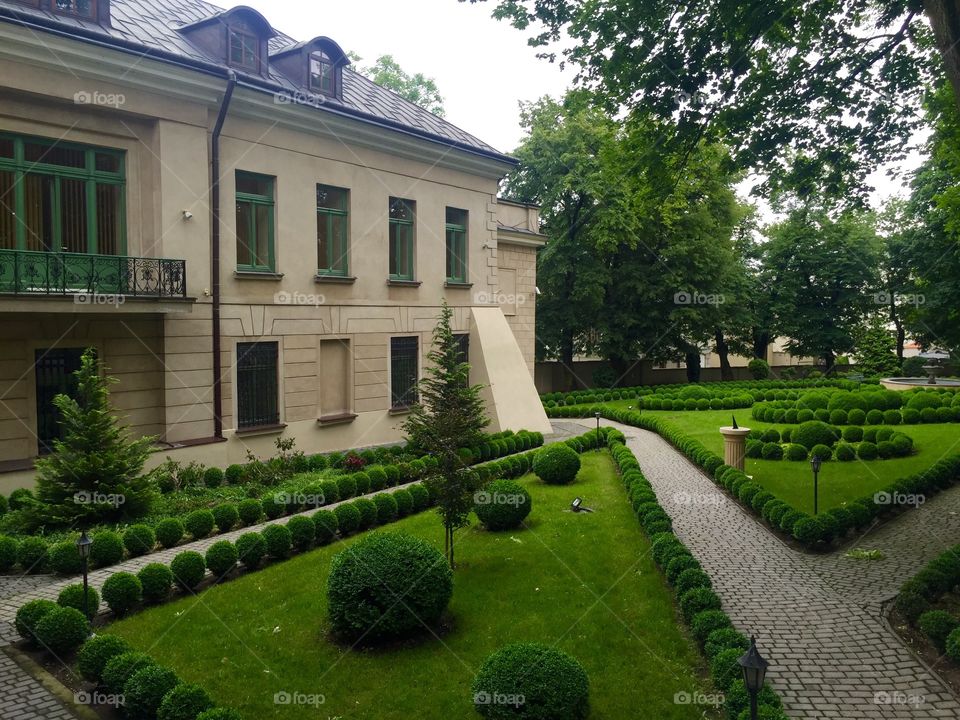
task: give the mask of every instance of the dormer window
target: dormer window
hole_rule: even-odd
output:
[[[258,70],[259,40],[256,36],[233,28],[229,28],[229,64],[236,67],[252,70]]]
[[[53,6],[56,12],[73,15],[81,17],[93,19],[97,17],[97,0],[54,0]]]
[[[309,87],[311,91],[327,95],[336,95],[336,70],[334,65],[328,56],[322,52],[315,52],[310,54],[309,59]]]

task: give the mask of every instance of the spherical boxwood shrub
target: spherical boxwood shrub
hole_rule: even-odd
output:
[[[115,532],[106,530],[95,533],[92,538],[92,543],[90,547],[90,560],[94,567],[106,567],[120,562],[124,555],[124,545],[121,536]]]
[[[399,513],[397,502],[395,498],[390,494],[386,493],[377,493],[373,498],[377,511],[377,523],[381,525],[387,524],[396,520]]]
[[[58,595],[57,604],[63,607],[72,607],[83,612],[84,610],[84,588],[82,584],[78,583],[66,586]],[[96,615],[99,608],[100,600],[99,594],[95,588],[88,586],[86,596],[86,615],[90,620]]]
[[[815,516],[806,516],[797,520],[793,525],[792,532],[795,538],[800,542],[809,545],[815,544],[824,538],[824,528],[820,518]]]
[[[945,645],[946,655],[955,662],[960,662],[960,628],[956,628],[948,635]]]
[[[158,541],[162,547],[168,549],[177,545],[184,536],[185,530],[183,523],[178,518],[166,518],[158,523],[155,527],[155,533]]]
[[[727,626],[710,632],[704,644],[704,652],[707,657],[711,659],[723,650],[734,648],[740,650],[741,654],[749,648],[749,641],[745,635],[731,627]]]
[[[19,608],[15,617],[15,626],[18,633],[22,638],[35,645],[36,641],[35,631],[39,622],[45,615],[59,607],[54,601],[43,599],[34,599],[26,603]]]
[[[367,529],[371,527],[376,523],[377,517],[377,507],[375,503],[368,498],[359,498],[352,503],[358,510],[360,519],[359,524],[360,529]]]
[[[948,636],[960,625],[960,621],[948,612],[943,610],[932,610],[923,613],[919,618],[918,625],[920,630],[934,645],[940,653],[944,653]]]
[[[17,558],[17,542],[13,538],[4,535],[0,535],[0,571],[7,571],[15,565]],[[77,555],[75,546],[74,549],[74,556]],[[73,545],[73,543],[68,544]]]
[[[314,521],[310,518],[305,516],[297,516],[290,519],[286,526],[290,533],[293,547],[300,551],[308,550],[313,544],[316,534],[316,529]]]
[[[760,439],[765,443],[779,443],[781,439],[780,433],[775,429],[771,428],[766,430],[762,432]]]
[[[857,426],[862,425],[867,421],[867,415],[863,409],[855,408],[850,410],[847,416],[847,423]],[[836,424],[845,424],[841,422],[837,423],[833,421],[833,415],[831,412],[831,423]],[[880,411],[872,411],[878,413]]]
[[[884,414],[882,410],[877,408],[873,408],[866,415],[866,422],[870,425],[879,425],[884,423]]]
[[[691,623],[691,630],[696,640],[702,645],[705,643],[709,635],[718,629],[731,628],[732,624],[730,618],[721,610],[709,610],[696,614]]]
[[[833,457],[833,450],[829,445],[821,444],[817,444],[811,449],[810,453],[811,457],[817,456],[822,461],[830,461]]]
[[[375,643],[411,635],[423,629],[423,624],[435,624],[450,601],[453,589],[452,571],[442,554],[427,542],[407,534],[378,532],[367,536],[351,547],[337,554],[331,561],[327,587],[328,607],[332,628],[337,635],[348,640]],[[404,603],[396,602],[397,597],[404,597]]]
[[[413,497],[410,491],[406,489],[400,489],[393,492],[392,495],[397,504],[398,514],[400,517],[404,517],[408,515],[413,511],[414,505]]]
[[[82,560],[79,555],[75,541],[62,541],[49,546],[48,557],[49,568],[54,572],[61,575],[71,575],[76,574],[82,571]],[[16,546],[15,541],[13,547],[15,552]]]
[[[170,566],[175,581],[179,587],[185,591],[190,591],[199,585],[205,577],[206,569],[205,559],[200,553],[188,550],[180,553],[171,561]]]
[[[688,591],[680,597],[680,603],[681,611],[688,624],[695,615],[706,610],[721,609],[721,602],[719,596],[709,588],[703,587],[699,587]]]
[[[169,596],[174,581],[174,577],[170,568],[161,563],[150,563],[142,568],[137,574],[141,584],[143,601],[149,604],[156,604],[165,601]]]
[[[829,422],[834,425],[845,425],[848,421],[848,411],[841,409],[837,409],[830,411]]]
[[[481,666],[472,685],[474,707],[481,716],[500,720],[508,718],[520,720],[581,720],[589,715],[589,683],[585,671],[577,660],[556,648],[534,643],[518,643],[505,646],[488,657]]]
[[[101,589],[104,600],[113,612],[119,616],[126,614],[140,601],[142,594],[142,586],[137,576],[127,572],[115,572],[103,584]]]
[[[290,531],[285,525],[273,524],[265,527],[261,533],[266,544],[267,554],[274,559],[284,559],[289,555],[292,545],[292,535]]]
[[[227,532],[235,526],[239,518],[239,512],[237,506],[231,503],[223,503],[213,508],[212,513],[216,526],[220,532]]]
[[[154,720],[157,716],[157,712],[165,695],[181,682],[172,670],[156,665],[140,668],[130,676],[124,685],[123,690],[125,715],[133,720]]]
[[[356,495],[357,493],[357,487],[355,481],[351,475],[345,475],[337,477],[339,499],[347,499]]]
[[[701,569],[695,568],[690,568],[682,572],[677,578],[674,584],[678,595],[682,595],[692,589],[699,587],[704,587],[708,588],[712,587],[712,583],[708,574]]]
[[[137,557],[153,551],[156,544],[156,537],[154,531],[150,526],[143,524],[135,524],[126,529],[122,538],[123,544],[127,552],[130,557]]]
[[[785,454],[787,460],[794,461],[805,461],[808,456],[808,449],[797,443],[792,443],[787,446]]]
[[[237,508],[237,512],[240,522],[244,526],[249,526],[258,522],[263,514],[263,509],[260,501],[254,498],[247,498],[238,503]]]
[[[864,441],[857,446],[857,456],[863,460],[873,460],[877,459],[879,453],[876,443]]]
[[[782,446],[776,442],[769,442],[762,445],[761,457],[766,460],[778,460],[782,459],[784,451]]]
[[[742,675],[742,669],[738,662],[743,653],[739,649],[729,648],[721,651],[711,658],[710,667],[711,678],[718,689],[724,692]]]
[[[230,542],[226,540],[221,540],[211,545],[207,550],[205,556],[206,567],[210,570],[214,577],[214,579],[218,581],[231,572],[236,566],[238,558],[238,552],[235,546]]]
[[[896,449],[893,443],[888,440],[884,440],[877,443],[878,456],[882,459],[888,459],[894,457],[896,454]]]
[[[101,634],[90,638],[83,645],[77,655],[77,665],[81,675],[88,681],[97,683],[101,681],[103,672],[108,661],[117,656],[131,650],[127,642],[118,636],[107,634]]]
[[[156,662],[147,654],[139,651],[128,651],[117,655],[108,660],[102,673],[102,682],[106,689],[113,694],[120,694],[129,678],[139,670],[148,667],[155,666]]]
[[[195,720],[199,714],[214,707],[214,702],[207,692],[200,686],[186,683],[179,683],[164,695],[157,712],[157,720]]]
[[[249,532],[242,535],[236,540],[236,546],[239,562],[247,569],[256,569],[260,564],[267,551],[267,547],[266,542],[261,534],[257,532]]]
[[[215,524],[215,519],[213,514],[210,510],[204,509],[198,509],[188,514],[185,519],[184,524],[185,529],[195,539],[201,539],[207,537],[212,531]]]
[[[680,554],[673,557],[667,564],[665,574],[667,579],[671,584],[675,584],[678,577],[685,571],[692,568],[701,569],[700,564],[690,553]]]
[[[345,536],[357,531],[360,526],[360,511],[351,503],[338,505],[334,511],[337,521],[340,534]]]
[[[851,426],[843,429],[842,434],[843,440],[853,443],[860,442],[863,438],[864,431],[862,427]]]
[[[798,443],[811,450],[816,445],[820,444],[831,446],[836,439],[833,427],[826,423],[818,420],[809,421],[801,423],[794,431],[792,438],[793,442]]]
[[[532,501],[531,497],[524,487],[515,481],[503,479],[491,482],[481,491],[474,495],[474,510],[480,520],[488,530],[497,531],[517,528],[529,514],[532,508]]]
[[[57,607],[43,615],[36,625],[35,630],[35,636],[38,644],[43,648],[56,654],[69,653],[80,647],[90,634],[88,619],[82,612],[72,607]]]
[[[338,528],[337,517],[335,513],[329,510],[320,510],[313,514],[312,518],[315,528],[315,540],[318,545],[324,545],[332,541],[336,535]]]
[[[883,423],[889,425],[899,425],[902,421],[901,411],[897,409],[890,409],[883,411]]]
[[[572,483],[580,469],[580,456],[572,449],[563,443],[555,443],[537,451],[533,464],[533,472],[547,484],[561,485]]]
[[[846,462],[854,460],[856,456],[856,451],[853,445],[845,442],[842,442],[837,444],[835,452],[836,459],[840,461]]]

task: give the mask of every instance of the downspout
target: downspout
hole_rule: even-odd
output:
[[[210,188],[211,208],[211,264],[212,286],[212,338],[213,372],[214,438],[223,439],[221,336],[220,300],[221,290],[220,263],[220,146],[219,142],[222,129],[237,80],[236,74],[231,69],[228,73],[228,78],[225,92],[211,137],[211,184]]]

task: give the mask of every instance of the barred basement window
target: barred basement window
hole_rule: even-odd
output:
[[[417,383],[418,379],[418,337],[393,337],[391,341],[391,406],[395,409],[409,408],[418,401]]]
[[[275,425],[279,424],[278,342],[237,343],[237,429],[243,429]]]

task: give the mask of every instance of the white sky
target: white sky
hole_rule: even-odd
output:
[[[329,2],[308,3],[303,0],[211,0],[224,8],[242,4],[257,8],[276,29],[302,41],[322,34],[331,37],[346,51],[353,51],[362,57],[362,64],[372,64],[379,55],[390,54],[410,75],[419,72],[435,79],[444,101],[446,119],[505,153],[514,150],[523,134],[519,124],[518,101],[532,101],[544,95],[561,96],[573,82],[574,70],[536,58],[536,50],[526,44],[528,33],[491,17],[496,0],[474,4],[452,0],[416,0],[406,3],[395,0],[348,0],[342,3]],[[876,188],[871,202],[878,209],[887,198],[901,192],[902,181],[886,178],[880,170],[867,180]],[[916,152],[901,166],[913,168],[921,161]],[[765,222],[774,218],[765,203],[758,203]],[[745,197],[750,183],[743,183],[738,189]]]

